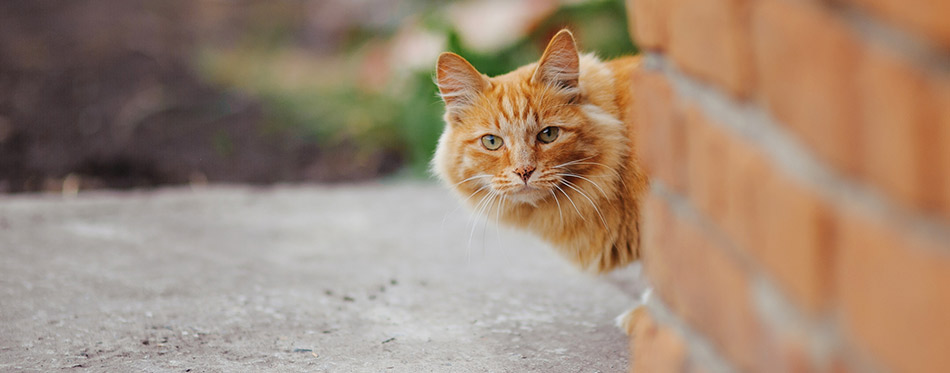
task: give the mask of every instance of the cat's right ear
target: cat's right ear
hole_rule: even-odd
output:
[[[460,106],[474,103],[474,98],[483,91],[488,84],[487,77],[479,73],[470,63],[460,56],[456,54],[448,52],[444,52],[439,56],[437,64],[437,83],[441,97],[449,110]]]
[[[545,50],[539,62],[532,80],[536,82],[540,82],[563,89],[576,95],[578,91],[578,85],[579,73],[580,69],[579,64],[579,58],[576,43],[571,32],[567,29],[563,29],[556,34],[551,40]]]

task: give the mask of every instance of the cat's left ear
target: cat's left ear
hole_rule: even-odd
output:
[[[565,29],[557,33],[548,44],[541,58],[532,80],[570,91],[570,93],[577,93],[579,74],[579,58],[576,44],[572,34],[569,30]]]

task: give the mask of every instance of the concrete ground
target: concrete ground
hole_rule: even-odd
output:
[[[357,372],[622,372],[627,368],[627,341],[612,319],[633,304],[638,289],[636,267],[600,278],[578,272],[535,238],[478,224],[473,231],[470,217],[444,189],[431,184],[401,183],[390,185],[252,188],[240,187],[179,188],[137,192],[93,192],[70,198],[55,196],[0,196],[0,371],[147,371],[194,372],[270,371]]]

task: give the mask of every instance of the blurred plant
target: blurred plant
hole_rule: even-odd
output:
[[[261,101],[270,130],[293,131],[320,144],[331,145],[348,141],[367,153],[388,148],[398,150],[406,161],[407,175],[426,176],[428,163],[442,129],[442,109],[433,80],[435,58],[441,49],[461,54],[482,72],[492,76],[504,73],[537,59],[550,36],[563,27],[571,27],[584,50],[597,51],[601,57],[613,57],[636,52],[628,36],[623,0],[584,1],[565,4],[551,0],[552,6],[541,10],[543,14],[509,31],[518,34],[514,42],[489,50],[476,49],[466,43],[462,33],[447,15],[449,8],[459,3],[446,5],[431,1],[412,2],[410,20],[351,25],[336,53],[313,53],[297,45],[292,22],[253,22],[255,33],[229,49],[207,48],[198,58],[199,70],[211,81],[232,87]],[[299,14],[284,12],[283,16],[299,20]],[[503,7],[510,3],[498,2]]]

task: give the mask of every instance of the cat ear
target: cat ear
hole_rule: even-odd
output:
[[[542,56],[532,79],[534,81],[571,91],[571,93],[577,93],[579,73],[579,57],[575,41],[571,32],[567,29],[563,29],[556,34],[549,43]]]
[[[439,56],[437,64],[437,84],[440,91],[440,95],[448,108],[463,104],[469,104],[473,102],[474,97],[484,89],[488,85],[487,77],[479,73],[470,63],[460,56],[456,54],[448,52],[444,52]]]

